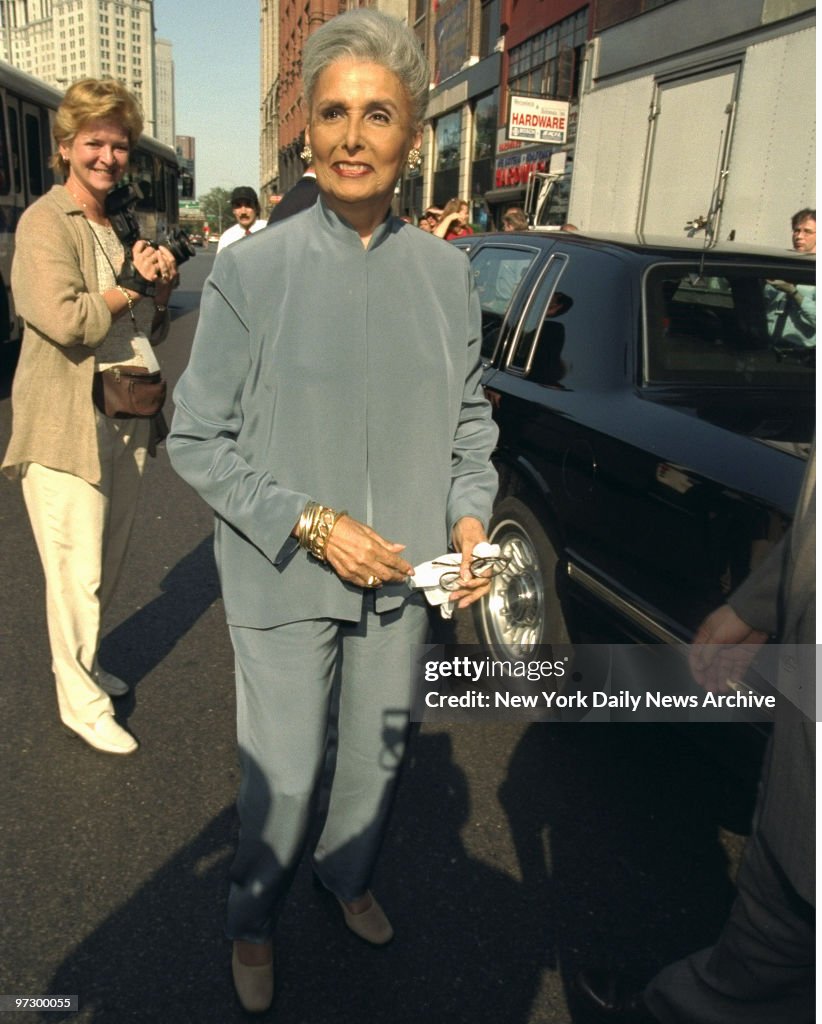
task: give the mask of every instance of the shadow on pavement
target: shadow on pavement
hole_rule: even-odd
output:
[[[644,724],[533,724],[522,736],[498,796],[506,812],[526,888],[551,919],[557,959],[572,1020],[580,1023],[588,1019],[576,1005],[572,982],[581,967],[602,966],[617,969],[640,981],[648,980],[662,965],[712,943],[722,927],[734,895],[728,856],[719,839],[721,827],[729,815],[737,820],[743,812],[727,806],[728,796],[750,810],[750,794],[742,788],[734,793],[717,785],[714,765],[703,760],[696,771],[687,736],[670,727]],[[541,789],[533,786],[538,776],[545,780]],[[688,763],[688,775],[679,769]]]
[[[131,684],[136,683],[164,660],[180,639],[189,632],[207,609],[221,597],[213,550],[213,538],[210,534],[176,563],[158,585],[162,593],[116,626],[103,640],[100,648],[101,664]],[[127,589],[121,580],[119,590]]]
[[[273,1010],[259,1020],[295,1024],[585,1024],[569,984],[580,966],[611,965],[644,980],[663,964],[714,940],[734,895],[720,826],[743,817],[749,794],[721,784],[710,758],[695,759],[686,733],[650,724],[530,724],[424,727],[413,736],[374,887],[393,922],[397,938],[385,949],[371,949],[346,930],[336,902],[315,889],[304,857],[277,927],[277,993]],[[8,838],[7,888],[16,901],[8,920],[9,972],[44,984],[43,992],[80,995],[77,1015],[43,1014],[41,1020],[94,1024],[225,1024],[249,1020],[235,1001],[229,967],[230,946],[223,934],[229,870],[236,842],[236,768],[230,687],[200,685],[206,673],[225,680],[231,671],[225,643],[209,655],[181,644],[167,670],[146,689],[145,747],[133,762],[114,763],[68,741],[49,754],[53,739],[34,727],[51,709],[54,695],[43,687],[32,691],[32,706],[7,698],[19,748],[8,760],[20,799],[11,805],[16,839]],[[218,595],[208,536],[164,576],[161,592],[107,637],[108,667],[134,682],[160,663]],[[50,820],[31,811],[51,800],[65,805],[64,834],[57,843]]]
[[[497,869],[467,855],[459,834],[469,817],[469,794],[465,776],[453,761],[448,735],[417,735],[402,783],[399,807],[374,887],[392,917],[397,935],[390,947],[369,948],[345,929],[337,903],[311,886],[308,864],[301,867],[279,923],[276,940],[277,993],[272,1011],[259,1019],[286,1024],[441,1024],[526,1024],[541,970],[553,962],[551,922],[526,886]],[[70,954],[50,980],[48,991],[80,994],[80,1020],[97,1024],[122,1024],[145,1021],[216,1024],[248,1019],[235,1002],[229,968],[230,945],[222,935],[228,868],[233,850],[235,813],[227,808]],[[77,1016],[48,1013],[42,1020],[76,1020]]]
[[[414,738],[374,888],[393,920],[397,937],[386,949],[369,948],[346,930],[335,901],[312,886],[306,857],[298,873],[276,930],[277,992],[272,1010],[260,1018],[284,1024],[562,1024],[585,1021],[566,986],[581,965],[607,963],[646,978],[667,961],[713,941],[732,898],[727,858],[718,841],[717,810],[706,796],[709,779],[678,776],[676,742],[665,729],[542,725],[529,726],[517,745],[499,794],[510,824],[519,872],[468,854],[464,831],[480,825],[470,805],[480,799],[455,761],[449,734],[420,732]],[[108,1024],[148,1021],[223,1024],[247,1019],[235,1001],[228,967],[230,946],[223,936],[224,907],[235,838],[235,814],[227,807],[66,958],[49,983],[48,991],[80,994],[80,1021]],[[560,991],[546,998],[545,972],[561,974],[572,1017]]]

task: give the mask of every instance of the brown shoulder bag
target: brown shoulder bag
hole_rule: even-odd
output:
[[[143,367],[128,365],[111,367],[94,373],[92,393],[94,403],[98,410],[108,417],[117,418],[152,418],[163,408],[167,392],[167,385],[160,371],[150,372]]]

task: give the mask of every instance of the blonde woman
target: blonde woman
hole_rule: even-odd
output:
[[[473,231],[468,222],[469,214],[469,204],[464,200],[455,198],[448,201],[443,209],[442,215],[433,233],[446,240],[472,235]]]
[[[105,213],[106,195],[121,181],[144,123],[137,100],[115,80],[83,79],[70,87],[57,112],[53,130],[57,151],[52,163],[66,178],[26,210],[18,223],[11,284],[16,307],[24,322],[24,338],[12,391],[13,427],[2,467],[7,476],[22,479],[23,494],[45,575],[49,642],[60,718],[68,730],[102,753],[126,755],[137,749],[137,740],[115,720],[112,698],[128,692],[126,683],[102,669],[97,660],[102,618],[111,597],[125,555],[146,455],[152,445],[153,420],[138,418],[111,419],[96,409],[91,396],[95,371],[109,365],[132,364],[153,370],[151,344],[162,340],[168,328],[167,305],[177,271],[172,253],[139,240],[129,254],[134,271],[129,280],[154,296],[117,282],[126,255]]]

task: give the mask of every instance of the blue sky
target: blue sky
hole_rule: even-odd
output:
[[[260,13],[258,0],[154,0],[154,13],[157,36],[172,41],[175,67],[176,133],[196,137],[196,191],[199,196],[218,186],[230,189],[239,183],[259,187],[259,123]]]

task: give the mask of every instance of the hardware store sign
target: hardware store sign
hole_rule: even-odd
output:
[[[540,98],[511,95],[507,134],[509,140],[562,144],[566,142],[568,124],[569,102],[550,100]]]

